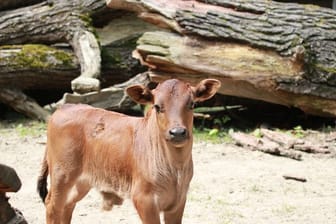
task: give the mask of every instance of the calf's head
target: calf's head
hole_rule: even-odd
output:
[[[221,85],[219,81],[214,79],[206,79],[199,82],[196,86],[192,86],[188,83],[175,79],[171,79],[165,81],[157,86],[153,91],[141,85],[137,85],[131,86],[126,89],[127,94],[136,102],[144,105],[151,104],[152,106],[148,113],[149,116],[154,116],[161,135],[164,136],[167,142],[177,147],[182,147],[191,138],[191,134],[193,122],[193,108],[195,103],[204,101],[212,97],[217,91]]]

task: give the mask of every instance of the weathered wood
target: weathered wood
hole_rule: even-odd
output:
[[[1,88],[0,91],[0,101],[10,106],[15,110],[26,115],[27,116],[31,118],[40,120],[45,121],[47,121],[50,114],[51,113],[44,109],[34,100],[26,95],[21,91],[17,89],[11,88]]]
[[[23,90],[63,90],[65,91],[70,90],[70,82],[80,74],[80,65],[76,57],[69,47],[65,46],[51,46],[36,44],[28,44],[26,45],[12,45],[0,46],[0,87],[14,87]],[[132,47],[135,43],[136,37],[117,40],[102,48],[102,69],[100,79],[103,88],[114,84],[123,82],[137,74],[145,70],[145,68],[139,64],[137,60],[131,57]]]
[[[289,180],[293,180],[302,182],[306,182],[308,180],[304,177],[303,177],[295,175],[288,174],[284,174],[283,177],[284,179]]]
[[[169,28],[181,34],[161,33],[147,33],[140,39],[135,54],[142,62],[150,68],[154,80],[165,79],[176,76],[193,81],[206,77],[214,77],[221,80],[223,84],[220,93],[250,98],[284,105],[297,107],[308,113],[325,116],[336,116],[336,50],[336,19],[336,11],[316,6],[273,2],[273,1],[240,1],[224,0],[198,1],[128,0],[107,0],[108,5],[112,8],[134,11],[143,19],[163,27]]]
[[[21,182],[15,170],[12,168],[3,164],[0,164],[0,193],[13,192],[17,192],[21,187]]]
[[[84,103],[95,107],[102,108],[110,110],[115,110],[122,111],[129,110],[136,105],[128,96],[125,92],[125,90],[128,86],[136,84],[141,84],[146,86],[151,82],[147,73],[143,73],[138,75],[123,83],[119,84],[106,88],[102,89],[101,91],[88,93],[79,95],[75,94],[66,93],[60,101],[54,105],[52,105],[53,109],[65,103]]]
[[[79,92],[83,92],[99,89],[99,81],[96,79],[100,74],[101,57],[98,40],[94,36],[94,30],[91,24],[91,15],[96,12],[101,10],[106,7],[104,0],[85,0],[81,1],[77,0],[73,1],[53,0],[51,4],[44,2],[21,8],[0,12],[0,45],[34,43],[58,43],[67,42],[71,45],[80,64],[81,71],[79,79],[75,80],[72,84],[72,90]]]
[[[27,222],[20,211],[12,207],[8,201],[8,197],[6,197],[5,193],[0,192],[0,223],[3,224],[27,224]]]
[[[131,57],[131,53],[135,46],[135,41],[144,30],[153,30],[148,25],[144,26],[142,21],[134,19],[135,17],[128,14],[126,20],[132,21],[132,25],[136,24],[137,28],[124,34],[119,30],[117,35],[102,36],[103,45],[98,47],[96,38],[92,33],[99,34],[105,30],[95,32],[92,24],[91,17],[97,19],[96,24],[103,23],[98,19],[102,17],[110,19],[105,13],[111,9],[107,9],[104,1],[90,1],[55,1],[51,4],[42,3],[33,5],[25,8],[0,12],[0,18],[4,19],[0,24],[4,29],[0,31],[0,42],[5,45],[0,46],[0,87],[3,88],[0,101],[29,116],[39,119],[45,119],[45,110],[34,101],[34,113],[30,106],[16,105],[17,101],[21,104],[22,100],[18,101],[16,97],[8,96],[8,89],[17,91],[21,99],[31,99],[21,91],[28,90],[45,90],[68,91],[72,89],[82,93],[87,91],[98,90],[90,87],[98,85],[97,80],[90,77],[98,77],[102,88],[124,82],[144,70],[137,60]],[[34,10],[35,14],[25,12]],[[32,23],[38,27],[30,28]],[[30,44],[18,45],[15,43],[26,43]],[[117,13],[121,19],[125,16]],[[17,24],[10,29],[10,24]],[[17,1],[18,7],[22,3]],[[9,23],[8,18],[13,18]],[[54,45],[46,45],[54,42]],[[108,91],[102,91],[106,95]],[[104,104],[97,101],[96,104]],[[111,29],[116,30],[112,25]],[[101,11],[105,15],[100,15]],[[46,16],[46,20],[41,19]],[[93,86],[89,83],[93,81]],[[88,85],[84,84],[89,81]]]
[[[9,9],[13,9],[30,5],[36,4],[41,2],[45,0],[1,0],[0,3],[0,11],[9,10]],[[51,2],[50,0],[49,2]]]
[[[323,147],[319,145],[314,144],[311,142],[305,141],[305,143],[303,144],[297,144],[293,145],[293,149],[309,153],[315,153],[328,154],[332,152],[327,148]]]
[[[33,99],[25,95],[21,90],[61,90],[68,91],[70,88],[70,83],[79,73],[79,64],[77,59],[70,49],[66,48],[59,48],[42,45],[13,45],[9,46],[0,47],[0,101],[10,106],[15,110],[20,112],[31,118],[42,120],[46,120],[50,113],[44,109]],[[64,103],[71,103],[80,102],[89,104],[108,109],[117,108],[120,110],[130,109],[131,104],[119,102],[123,97],[123,88],[119,84],[116,88],[113,85],[117,83],[123,83],[145,69],[138,62],[130,56],[132,49],[128,46],[135,42],[135,37],[116,41],[102,48],[103,52],[102,73],[101,78],[102,87],[113,86],[106,89],[104,88],[99,92],[94,92],[82,95],[74,94],[65,94],[62,100],[57,104]],[[110,101],[115,99],[115,103]]]
[[[26,45],[12,45],[0,46],[0,86],[9,88],[11,87],[23,90],[36,89],[70,89],[70,82],[80,74],[80,66],[77,58],[69,48],[60,48],[50,47],[46,45],[28,44]]]
[[[259,151],[270,154],[275,155],[286,157],[297,160],[301,160],[302,159],[302,155],[292,150],[288,150],[281,147],[278,143],[271,141],[267,139],[259,138],[257,138],[251,135],[242,133],[240,132],[233,132],[229,134],[232,138],[237,144],[242,146],[248,149]]]
[[[282,133],[279,131],[272,131],[268,129],[262,128],[260,128],[260,131],[263,137],[265,137],[271,140],[288,149],[293,148],[293,146],[298,144],[302,144],[304,143],[303,141],[293,137],[290,137],[288,134]]]
[[[15,218],[15,212],[13,208],[12,208],[8,202],[8,198],[4,195],[6,194],[0,192],[0,223],[8,223],[14,216]]]
[[[168,78],[177,77],[195,82],[204,77],[213,77],[219,79],[223,84],[219,92],[223,94],[262,100],[278,104],[297,107],[308,113],[327,116],[336,116],[336,87],[321,84],[314,89],[324,88],[329,97],[317,96],[308,93],[304,94],[293,92],[289,92],[279,89],[279,79],[299,79],[301,72],[301,67],[293,64],[291,58],[282,57],[271,51],[258,49],[243,45],[213,41],[208,41],[192,38],[180,36],[176,34],[159,32],[147,32],[139,39],[137,49],[135,54],[143,63],[151,68],[151,75],[154,81],[161,81]]]
[[[305,138],[304,140],[299,138],[293,137],[285,133],[281,133],[280,131],[274,131],[263,128],[261,128],[260,131],[264,138],[268,138],[271,141],[273,141],[277,143],[285,149],[291,150],[290,149],[306,152],[309,153],[317,153],[326,154],[331,153],[331,151],[323,146],[314,144]]]

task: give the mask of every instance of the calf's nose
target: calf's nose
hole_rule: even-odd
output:
[[[187,136],[187,129],[182,127],[175,127],[171,129],[170,128],[169,133],[170,135],[172,140],[175,141],[180,141],[184,140]]]

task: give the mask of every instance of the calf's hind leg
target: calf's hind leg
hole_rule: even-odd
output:
[[[58,170],[57,176],[51,174],[51,187],[46,199],[46,224],[70,224],[73,210],[74,210],[76,202],[80,200],[87,194],[90,189],[90,187],[87,183],[77,180],[78,178],[74,177],[71,175],[66,175],[64,174],[60,175]]]
[[[79,201],[88,193],[91,188],[92,187],[88,184],[87,183],[78,181],[72,188],[68,196],[67,201],[64,208],[66,208],[65,209],[63,214],[65,223],[71,223],[72,214],[76,204]]]

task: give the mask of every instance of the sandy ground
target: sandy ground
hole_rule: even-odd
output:
[[[291,159],[269,155],[259,152],[252,152],[231,144],[212,144],[208,142],[199,142],[194,145],[194,154],[195,173],[188,196],[184,219],[184,223],[194,224],[203,223],[211,224],[246,223],[256,223],[260,224],[279,223],[307,224],[314,223],[332,224],[336,223],[336,159],[334,155],[316,155],[304,154],[303,161],[296,161]],[[12,206],[21,210],[29,223],[34,224],[40,224],[45,223],[45,209],[36,192],[36,181],[46,141],[44,133],[34,136],[28,134],[20,135],[16,129],[2,126],[0,130],[0,162],[15,168],[22,181],[23,185],[18,193],[9,195]],[[100,210],[101,198],[96,191],[92,190],[76,207],[73,217],[73,223],[77,224],[82,223],[141,223],[130,201],[126,201],[121,207],[115,207],[111,212],[104,212]],[[286,180],[281,176],[288,174],[305,177],[308,181],[304,183],[291,180]]]

